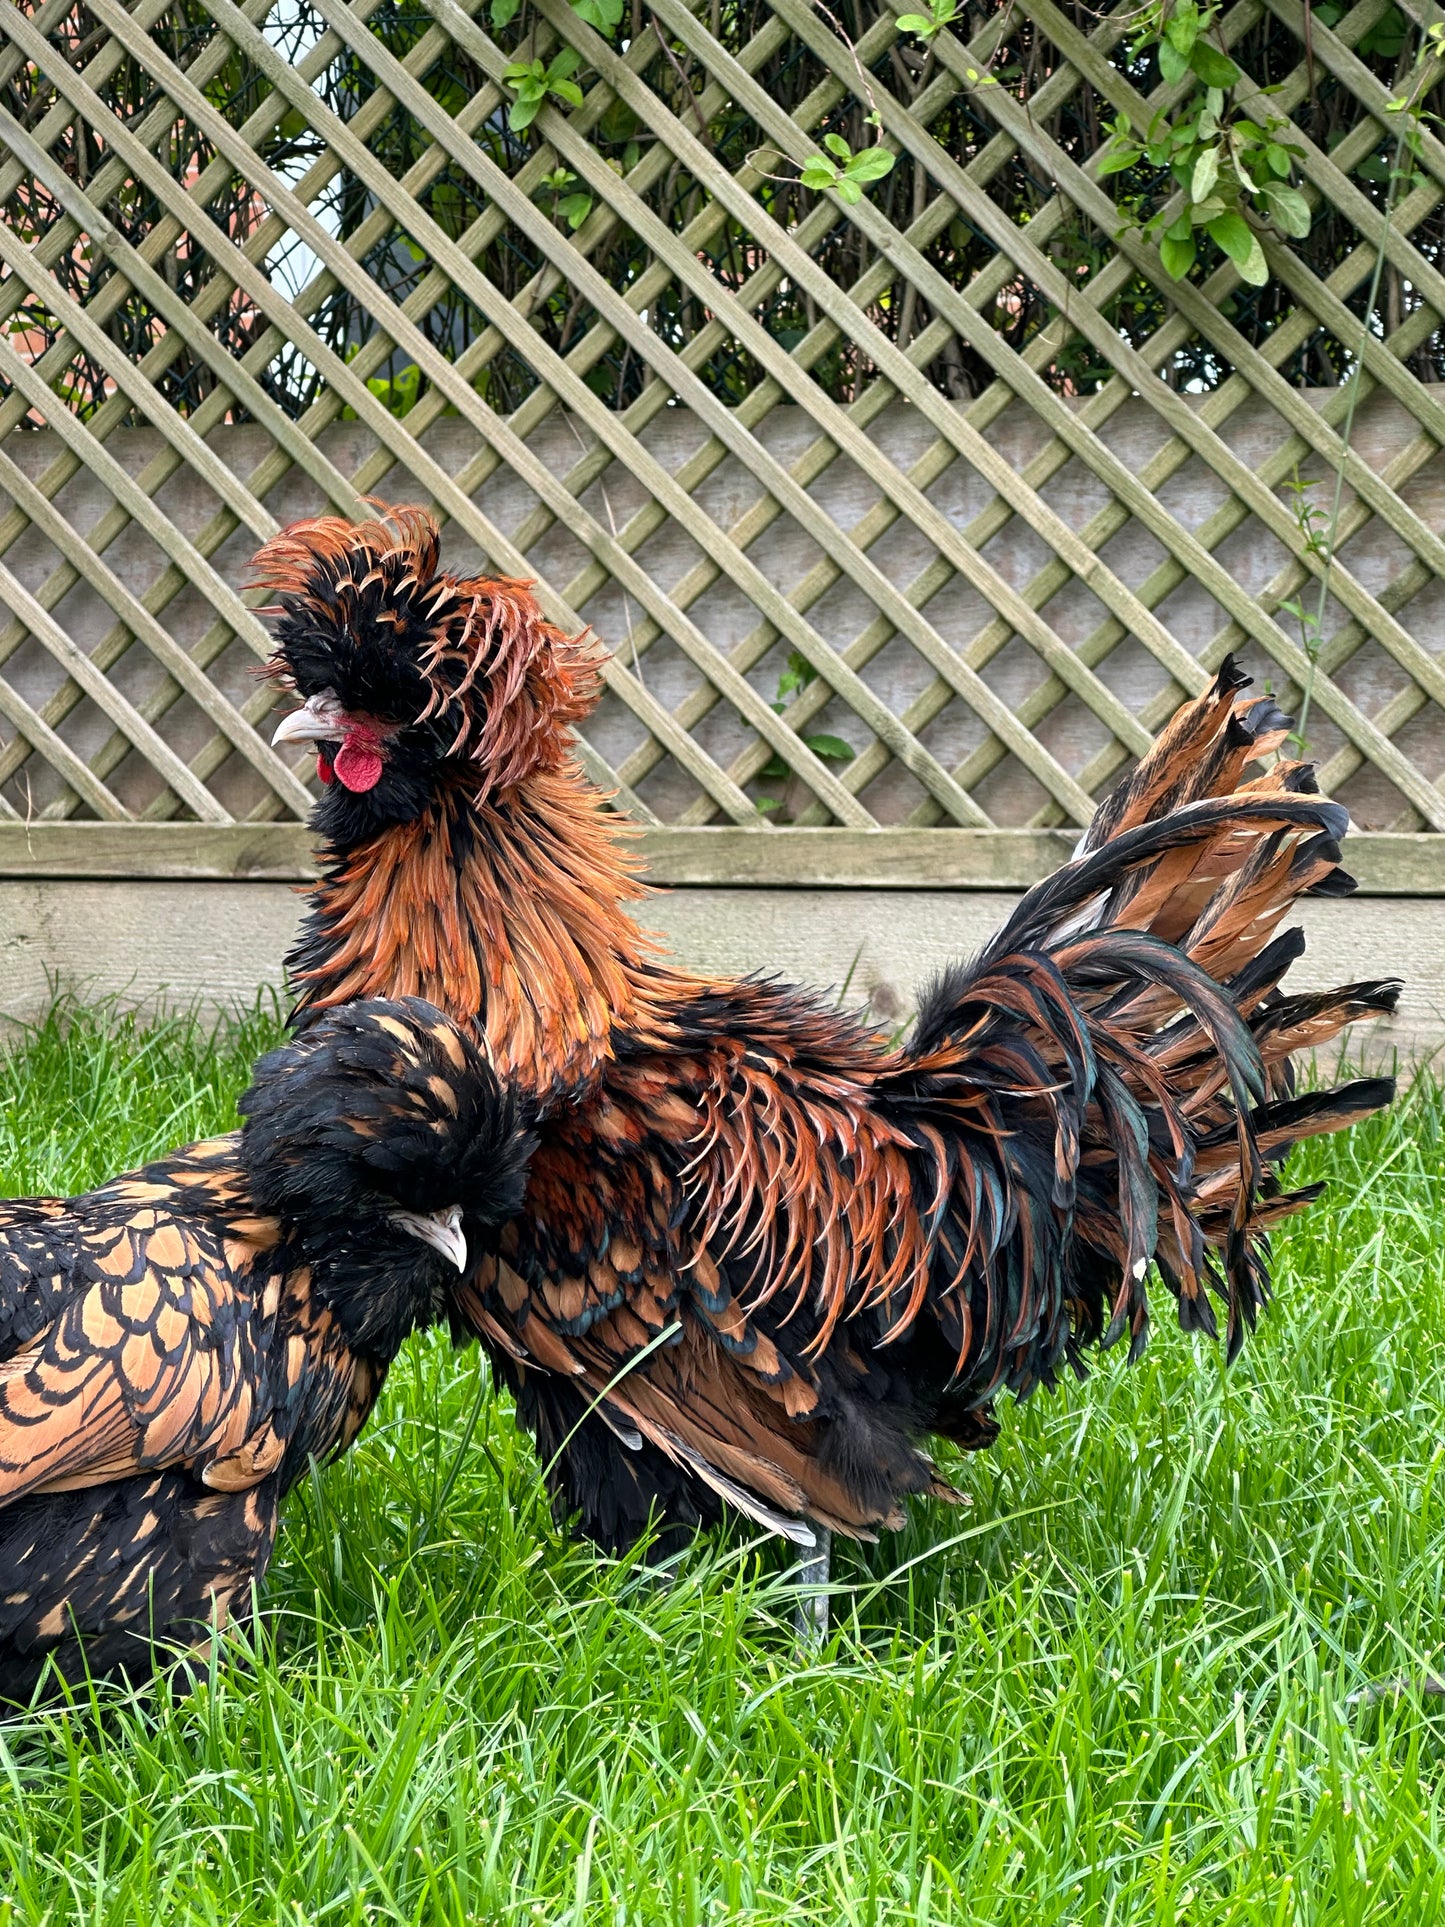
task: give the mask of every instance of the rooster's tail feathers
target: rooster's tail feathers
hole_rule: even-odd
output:
[[[1203,798],[1234,794],[1249,763],[1281,748],[1293,725],[1270,696],[1236,703],[1235,698],[1250,682],[1232,656],[1226,656],[1213,682],[1198,698],[1181,706],[1132,773],[1100,804],[1080,845],[1080,855],[1099,848],[1125,832]],[[1306,771],[1301,779],[1312,786],[1313,776]]]
[[[1300,1139],[1347,1128],[1390,1102],[1394,1084],[1383,1077],[1295,1095],[1294,1057],[1326,1046],[1353,1022],[1393,1011],[1400,986],[1381,980],[1286,996],[1279,985],[1305,946],[1300,930],[1276,930],[1301,895],[1346,895],[1355,885],[1339,865],[1348,812],[1319,796],[1310,767],[1285,760],[1247,781],[1250,763],[1284,749],[1291,724],[1270,698],[1241,700],[1247,679],[1227,660],[1209,691],[1182,709],[1133,773],[1100,808],[1074,859],[1029,892],[974,965],[947,971],[924,1001],[909,1058],[919,1080],[974,1076],[991,1087],[1004,1133],[1016,1147],[1046,1124],[1054,1139],[1056,1178],[1048,1201],[1015,1188],[1015,1212],[1033,1218],[1025,1245],[1061,1254],[1073,1352],[1082,1338],[1131,1336],[1138,1351],[1147,1330],[1146,1275],[1151,1258],[1175,1293],[1185,1328],[1215,1329],[1206,1287],[1226,1298],[1231,1356],[1268,1295],[1266,1227],[1316,1196],[1315,1188],[1285,1191],[1275,1171]],[[1051,1374],[1058,1361],[1041,1346],[1032,1358],[997,1359],[998,1380],[1022,1386]],[[1000,1068],[1033,1057],[1049,1065],[1049,1080],[1010,1091]],[[1058,1323],[1041,1301],[1032,1325],[1045,1333]]]

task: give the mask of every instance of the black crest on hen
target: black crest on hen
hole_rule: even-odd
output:
[[[503,1087],[477,1045],[424,999],[364,1001],[325,1013],[307,1031],[262,1058],[238,1107],[245,1119],[240,1154],[257,1207],[299,1223],[312,1241],[374,1209],[377,1196],[388,1197],[407,1210],[425,1213],[458,1203],[480,1228],[504,1223],[520,1208],[532,1143],[523,1128],[524,1101]]]

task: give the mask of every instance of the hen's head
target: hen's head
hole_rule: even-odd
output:
[[[240,1156],[254,1206],[279,1219],[312,1273],[315,1292],[336,1314],[354,1348],[390,1357],[413,1326],[443,1314],[448,1290],[495,1243],[498,1230],[521,1206],[532,1143],[518,1097],[504,1089],[481,1052],[440,1010],[419,998],[357,1001],[325,1012],[302,1033],[260,1060],[244,1098]]]
[[[294,524],[268,543],[255,558],[256,584],[274,590],[275,650],[267,668],[275,683],[300,695],[304,705],[284,718],[273,740],[315,742],[325,794],[319,825],[338,842],[356,841],[386,826],[415,819],[448,784],[462,783],[479,798],[505,792],[539,769],[555,768],[569,754],[568,729],[594,705],[599,689],[597,653],[586,637],[569,638],[546,620],[526,583],[499,579],[461,579],[439,571],[439,531],[433,516],[421,508],[398,508],[358,525],[334,516]]]

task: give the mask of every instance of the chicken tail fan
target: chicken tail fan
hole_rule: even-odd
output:
[[[1348,1128],[1392,1100],[1389,1077],[1298,1092],[1295,1060],[1328,1044],[1354,1022],[1393,1011],[1400,986],[1385,979],[1287,995],[1280,983],[1305,944],[1298,928],[1279,928],[1300,896],[1346,894],[1356,886],[1340,865],[1348,813],[1318,795],[1311,767],[1285,756],[1290,722],[1269,698],[1246,698],[1247,681],[1227,659],[1209,690],[1180,711],[1130,777],[1101,805],[1073,860],[1028,892],[978,959],[945,972],[926,997],[894,1101],[901,1124],[947,1134],[946,1113],[968,1102],[975,1128],[958,1141],[957,1223],[939,1225],[929,1301],[967,1366],[972,1408],[1003,1384],[1023,1393],[1078,1357],[1084,1342],[1131,1335],[1131,1356],[1147,1337],[1146,1276],[1152,1264],[1177,1297],[1182,1326],[1215,1332],[1209,1290],[1224,1298],[1231,1358],[1269,1295],[1267,1227],[1318,1195],[1318,1188],[1286,1189],[1280,1166],[1301,1139]]]

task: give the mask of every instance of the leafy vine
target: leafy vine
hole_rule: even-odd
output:
[[[1425,126],[1441,118],[1423,108],[1425,97],[1439,77],[1440,62],[1445,58],[1445,22],[1424,28],[1408,91],[1387,103],[1397,131],[1392,160],[1386,172],[1387,190],[1383,225],[1364,309],[1358,349],[1354,357],[1339,456],[1334,468],[1332,500],[1328,516],[1315,507],[1306,507],[1296,474],[1295,513],[1308,552],[1322,559],[1315,608],[1306,608],[1302,594],[1281,606],[1299,621],[1302,644],[1309,666],[1296,726],[1296,739],[1302,752],[1308,749],[1306,732],[1324,640],[1324,625],[1343,502],[1344,470],[1364,376],[1365,352],[1386,258],[1388,240],[1401,190],[1424,181],[1412,163],[1421,156]]]
[[[1232,96],[1243,75],[1223,44],[1217,0],[1201,6],[1194,0],[1152,0],[1141,15],[1128,52],[1134,61],[1153,49],[1165,83],[1194,83],[1173,115],[1161,108],[1141,133],[1124,112],[1106,126],[1111,136],[1098,172],[1105,177],[1146,165],[1153,170],[1168,170],[1164,204],[1149,212],[1150,193],[1120,198],[1125,223],[1158,242],[1162,264],[1172,279],[1183,279],[1198,260],[1201,231],[1233,261],[1244,282],[1263,287],[1269,276],[1257,223],[1293,238],[1306,238],[1312,225],[1310,205],[1291,179],[1304,151],[1290,139],[1288,122],[1271,114],[1261,120],[1240,111]],[[1176,189],[1183,192],[1183,207],[1177,205]]]

